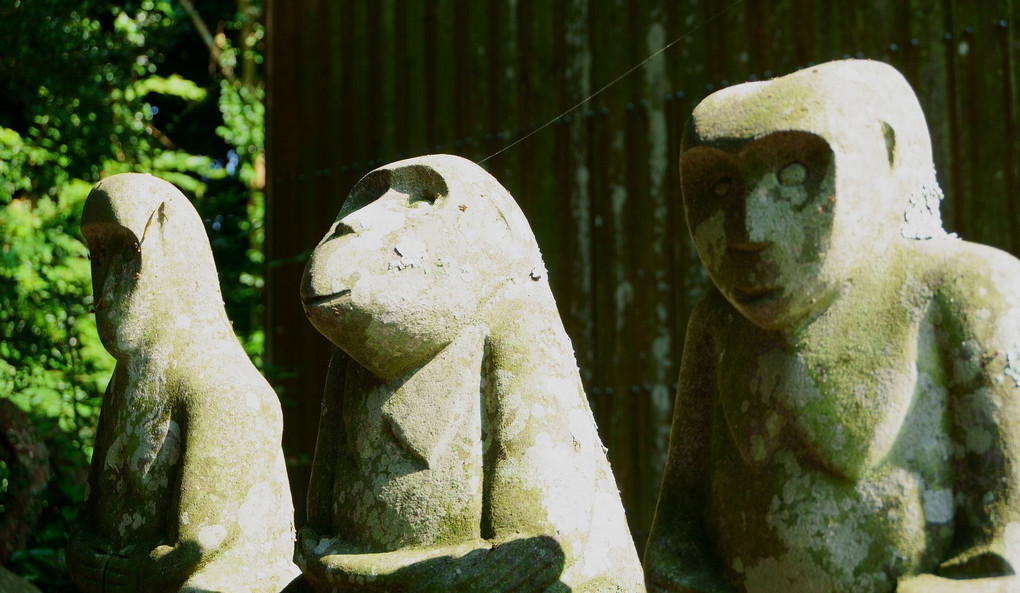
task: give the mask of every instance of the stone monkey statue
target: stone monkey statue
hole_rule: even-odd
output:
[[[277,592],[299,572],[292,560],[294,538],[293,509],[281,447],[282,417],[278,397],[253,366],[236,339],[224,310],[214,262],[201,219],[186,198],[170,184],[149,175],[121,174],[100,181],[88,196],[82,216],[82,232],[90,249],[96,319],[100,338],[118,363],[104,398],[84,502],[68,537],[67,565],[73,579],[85,593],[204,591],[247,593]]]
[[[845,61],[821,65],[770,81],[738,85],[712,94],[696,107],[685,131],[681,170],[685,211],[696,249],[715,286],[694,308],[687,333],[669,450],[658,505],[645,556],[646,578],[652,591],[842,592],[985,591],[1020,586],[1011,576],[1020,566],[1020,264],[1006,253],[950,237],[942,231],[930,141],[921,108],[908,83],[892,67],[878,62]]]
[[[298,533],[298,562],[314,590],[457,591],[644,591],[642,576],[615,483],[580,382],[570,343],[557,313],[537,244],[524,216],[506,190],[480,167],[459,157],[436,155],[393,163],[368,174],[353,188],[337,219],[308,262],[301,292],[308,319],[336,345],[326,384],[308,499],[308,527]]]

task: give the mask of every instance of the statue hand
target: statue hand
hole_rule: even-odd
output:
[[[1013,593],[1020,585],[1015,577],[1006,577],[984,578],[959,580],[940,577],[928,574],[901,578],[897,584],[896,593]]]
[[[383,587],[387,590],[425,593],[433,591],[454,592],[478,590],[480,585],[486,591],[542,591],[558,580],[565,564],[564,554],[558,542],[550,536],[525,537],[519,535],[495,544],[481,539],[443,546],[409,548],[383,553],[363,553],[340,540],[321,537],[314,528],[306,527],[299,530],[297,561],[309,582],[321,587],[368,589]]]
[[[108,550],[96,547],[81,554],[76,554],[77,583],[85,593],[103,593],[103,575],[110,555]]]
[[[320,537],[317,531],[313,528],[309,526],[305,526],[298,530],[296,536],[296,547],[299,560],[306,555],[310,557],[314,557],[314,550],[319,541]]]
[[[137,568],[137,561],[127,556],[119,555],[111,555],[108,560],[104,577],[104,593],[130,593],[138,591],[137,580],[138,571]]]
[[[564,554],[560,545],[554,538],[547,536],[528,537],[515,536],[507,540],[474,549],[458,557],[437,558],[423,562],[420,567],[408,567],[405,571],[410,572],[418,568],[415,578],[408,579],[409,585],[407,592],[423,593],[436,591],[466,593],[480,589],[494,591],[544,591],[558,581],[565,564]]]
[[[295,560],[309,582],[324,586],[336,586],[335,583],[346,581],[349,571],[338,559],[346,552],[351,552],[355,550],[341,550],[341,542],[336,539],[323,537],[317,530],[310,526],[306,526],[297,531],[297,539]]]
[[[69,572],[80,589],[85,593],[103,593],[103,576],[109,558],[114,552],[109,541],[102,537],[90,521],[81,518],[70,527],[65,554],[66,564]]]
[[[103,593],[145,593],[152,590],[159,590],[164,588],[160,581],[161,574],[155,569],[159,560],[173,552],[174,548],[168,545],[159,545],[147,554],[134,554],[135,546],[129,546],[123,549],[118,553],[108,555],[104,578]]]

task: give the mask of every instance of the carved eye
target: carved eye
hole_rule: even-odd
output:
[[[796,162],[792,162],[783,167],[778,174],[778,179],[783,186],[791,186],[800,185],[805,182],[807,175],[807,169],[803,164]]]
[[[338,238],[354,232],[353,228],[341,221],[336,221],[333,231],[329,236],[329,238]]]
[[[732,185],[732,180],[728,177],[724,177],[716,182],[712,190],[715,196],[720,197],[726,196],[729,192]]]

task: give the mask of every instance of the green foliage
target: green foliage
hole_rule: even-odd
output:
[[[2,516],[5,510],[5,502],[9,488],[12,474],[8,465],[3,459],[0,459],[0,516]]]
[[[151,92],[164,95],[179,97],[188,101],[203,101],[207,95],[206,90],[193,82],[175,74],[167,78],[156,76],[151,76],[137,82],[130,90],[133,95],[130,99],[143,96]]]
[[[0,389],[24,410],[35,410],[56,421],[60,429],[77,437],[76,447],[89,456],[94,427],[91,419],[113,366],[112,360],[102,347],[91,315],[90,276],[85,246],[66,230],[75,229],[90,184],[75,180],[64,185],[55,200],[47,196],[36,200],[14,199],[0,212],[0,370]]]
[[[177,184],[205,218],[218,267],[227,311],[248,354],[260,365],[263,346],[261,291],[262,287],[264,92],[257,74],[263,30],[257,22],[261,1],[211,0],[197,4],[202,15],[189,13],[184,4],[169,0],[15,0],[0,4],[0,394],[28,413],[50,451],[52,481],[45,497],[44,510],[27,549],[13,555],[9,568],[33,581],[45,591],[73,591],[64,571],[62,551],[68,526],[80,503],[102,395],[114,364],[97,337],[91,306],[91,285],[87,249],[80,238],[79,221],[84,200],[92,184],[103,176],[126,171],[148,172]],[[0,514],[9,485],[11,460],[0,460]],[[203,20],[221,31],[208,48],[195,24]]]
[[[90,276],[85,246],[67,231],[75,229],[90,185],[80,180],[67,180],[54,198],[46,195],[33,199],[22,197],[10,199],[0,211],[0,391],[31,415],[38,431],[51,451],[51,474],[58,477],[48,491],[40,524],[33,534],[33,546],[12,556],[12,568],[44,585],[58,586],[67,580],[62,574],[60,551],[66,525],[79,505],[102,393],[114,363],[100,343],[91,313]],[[19,155],[32,152],[15,133],[4,129],[4,149]],[[25,180],[7,176],[8,181],[24,186]]]
[[[233,209],[226,217],[227,222],[235,226],[222,233],[224,221],[215,219],[212,226],[214,231],[213,248],[236,255],[229,263],[229,269],[237,272],[235,288],[224,296],[228,310],[249,310],[250,316],[246,322],[235,315],[231,317],[248,353],[261,369],[262,363],[261,354],[264,348],[264,334],[261,328],[262,315],[264,311],[262,301],[264,253],[264,194],[261,190],[264,173],[264,90],[260,87],[250,88],[223,80],[220,84],[220,92],[218,105],[224,123],[216,127],[216,133],[232,147],[229,153],[228,171],[242,181],[249,190],[247,201],[233,200],[234,205],[243,204],[244,209]]]

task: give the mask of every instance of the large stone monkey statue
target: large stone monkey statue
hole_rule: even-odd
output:
[[[948,236],[942,231],[930,142],[923,114],[910,86],[893,68],[879,62],[845,61],[816,66],[772,81],[739,85],[712,94],[695,109],[685,133],[681,170],[685,209],[696,249],[715,286],[697,305],[690,320],[663,483],[645,557],[646,575],[653,591],[831,592],[984,591],[988,587],[1014,587],[1020,556],[1020,262],[1005,253]]]
[[[237,341],[225,313],[213,258],[201,219],[186,198],[169,183],[147,175],[123,174],[101,180],[88,196],[82,216],[82,232],[90,249],[96,319],[101,341],[118,362],[104,398],[84,502],[68,537],[67,564],[73,579],[85,593],[187,592],[276,593],[299,572],[292,561],[294,534],[292,505],[281,446],[282,418],[278,397],[253,366]]]
[[[615,483],[580,382],[572,350],[557,313],[537,245],[524,216],[506,190],[478,166],[458,157],[438,155],[398,162],[371,172],[354,187],[331,230],[311,255],[301,292],[309,320],[337,346],[327,380],[308,500],[309,527],[299,532],[298,561],[315,590],[465,591],[643,591],[642,577]]]

